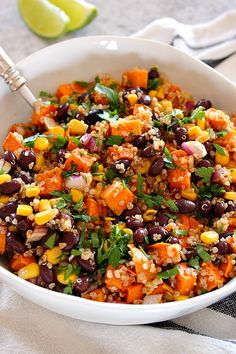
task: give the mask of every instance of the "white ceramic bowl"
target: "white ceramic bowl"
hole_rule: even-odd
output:
[[[136,39],[105,36],[79,38],[59,43],[41,50],[21,61],[17,66],[27,79],[30,87],[36,96],[42,90],[53,92],[60,83],[76,80],[91,80],[99,73],[110,73],[119,79],[122,71],[138,66],[147,68],[158,63],[161,71],[166,74],[169,79],[193,94],[196,99],[205,98],[210,99],[214,106],[229,112],[236,111],[236,86],[219,74],[199,61],[169,46],[157,42]],[[236,279],[232,280],[220,289],[197,297],[179,302],[145,305],[133,305],[102,303],[92,301],[51,291],[32,284],[14,275],[5,268],[4,259],[0,258],[0,280],[7,284],[15,291],[29,300],[50,310],[64,315],[88,321],[119,325],[142,324],[167,320],[193,312],[205,307],[223,298],[236,290]],[[31,113],[29,107],[16,95],[10,93],[4,83],[0,81],[0,111],[1,123],[0,138],[2,142],[9,126],[16,122],[21,122],[28,119]]]

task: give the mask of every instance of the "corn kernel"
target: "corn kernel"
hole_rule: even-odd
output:
[[[204,143],[210,139],[210,137],[207,131],[202,131],[201,137],[200,135],[197,139],[197,141],[198,141],[202,143]]]
[[[45,161],[44,157],[42,153],[37,153],[35,154],[36,156],[36,162],[34,167],[33,170],[37,172],[40,171],[40,170],[43,166],[45,162]]]
[[[49,210],[51,209],[51,205],[48,199],[41,199],[39,203],[39,209],[40,213],[42,211]]]
[[[143,219],[146,221],[150,221],[154,220],[156,213],[157,215],[157,210],[152,209],[148,209],[144,212],[143,217]]]
[[[56,207],[59,201],[64,199],[62,198],[58,197],[60,198],[53,198],[49,200],[50,206],[52,207]]]
[[[22,216],[28,216],[32,214],[33,212],[33,208],[29,205],[18,205],[17,209],[16,214]]]
[[[136,94],[129,94],[127,97],[128,100],[131,106],[132,106],[137,103],[138,98]]]
[[[164,99],[164,91],[163,87],[159,87],[158,89],[157,87],[157,96],[155,96],[159,99]]]
[[[236,227],[236,218],[235,217],[231,217],[229,218],[228,219],[229,225],[232,226]]]
[[[126,234],[131,235],[133,235],[133,231],[132,230],[128,228],[124,228],[123,230]]]
[[[230,159],[229,154],[230,153],[226,150],[228,149],[222,148],[224,151],[225,155],[220,154],[217,150],[215,156],[215,161],[216,163],[221,165],[224,166],[228,165]]]
[[[47,210],[39,212],[35,214],[35,223],[38,225],[43,225],[50,221],[57,215],[58,211],[55,209],[50,209],[52,210]]]
[[[115,218],[110,217],[106,217],[105,220],[106,221],[115,221]]]
[[[74,104],[76,103],[71,103],[69,106],[69,108],[71,111],[76,110],[78,109],[78,105]]]
[[[102,182],[106,179],[105,174],[105,173],[100,172],[102,173],[97,172],[99,173],[95,173],[93,176],[93,180],[100,182]]]
[[[81,135],[85,134],[88,128],[88,125],[83,122],[76,119],[72,119],[68,124],[68,128],[69,130],[72,135]]]
[[[72,200],[74,203],[78,203],[81,199],[83,197],[83,193],[79,190],[72,188],[70,192],[72,199]]]
[[[226,192],[224,195],[224,197],[225,199],[233,201],[236,200],[236,192]]]
[[[25,194],[27,195],[25,196],[29,198],[38,196],[40,193],[40,188],[37,186],[29,186],[27,187],[26,185],[25,190]]]
[[[53,265],[57,264],[61,261],[61,257],[63,253],[59,246],[57,246],[50,249],[48,249],[45,253],[45,257],[46,255],[47,262],[51,263]]]
[[[192,126],[194,127],[191,127],[188,131],[189,138],[192,140],[195,140],[202,135],[202,129],[201,131],[200,127],[196,126]]]
[[[175,299],[175,301],[180,301],[185,300],[189,298],[189,296],[185,295],[181,295],[177,296],[173,299]]]
[[[49,128],[48,134],[53,135],[54,137],[63,136],[63,138],[65,134],[65,130],[62,127],[58,126],[56,126],[54,127],[50,129]]]
[[[219,238],[219,234],[217,232],[213,231],[205,231],[207,232],[203,232],[200,237],[202,242],[206,243],[207,244],[212,244],[217,242]]]
[[[31,263],[21,268],[18,272],[18,276],[21,278],[26,280],[38,277],[40,273],[40,269],[38,264],[36,263]]]
[[[137,169],[140,174],[144,174],[148,172],[150,167],[152,163],[149,159],[145,158],[141,161],[141,163],[138,167]]]
[[[103,183],[99,183],[101,182],[97,183],[96,188],[95,186],[95,191],[94,196],[98,198],[99,198],[99,197],[101,194],[104,188],[103,185]]]
[[[151,98],[152,98],[156,97],[157,93],[158,92],[154,90],[150,90],[149,93],[148,93]]]
[[[231,177],[231,181],[232,183],[236,183],[236,169],[231,169],[230,171]]]
[[[40,151],[44,151],[48,150],[49,146],[49,142],[47,138],[43,137],[39,137],[35,139],[34,147],[35,149]]]
[[[197,198],[197,193],[193,190],[195,189],[189,188],[191,189],[182,190],[181,192],[181,196],[186,199],[193,201],[195,201]]]
[[[62,271],[57,274],[57,278],[58,282],[59,282],[64,285],[69,285],[67,284],[73,283],[77,280],[78,276],[74,273],[70,274],[65,280],[65,271]]]
[[[4,174],[0,175],[0,184],[2,184],[3,183],[11,180],[11,176],[8,174]]]
[[[206,123],[205,118],[201,118],[203,119],[198,119],[196,122],[198,127],[202,130],[205,130]]]
[[[61,104],[66,103],[68,101],[69,97],[68,95],[63,95],[62,97],[61,95],[60,102]]]
[[[9,197],[5,195],[1,195],[3,196],[0,196],[0,203],[3,203],[4,204],[8,202],[9,201]]]
[[[160,103],[162,108],[161,111],[168,111],[168,113],[171,113],[173,110],[172,102],[166,99],[163,99]]]

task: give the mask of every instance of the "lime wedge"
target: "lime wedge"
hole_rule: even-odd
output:
[[[34,32],[40,36],[48,38],[54,38],[60,36],[68,30],[69,19],[67,15],[59,8],[55,6],[46,0],[19,0],[19,7],[21,15],[24,20],[30,29]]]
[[[81,0],[49,0],[50,2],[61,9],[67,14],[70,19],[67,30],[69,31],[73,31],[81,28],[85,26],[93,20],[97,15],[97,8],[93,5],[85,1]]]

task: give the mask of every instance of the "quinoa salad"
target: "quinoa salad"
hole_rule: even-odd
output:
[[[191,95],[169,81],[156,66],[148,70],[137,68],[123,72],[120,82],[105,74],[97,76],[92,82],[77,81],[60,85],[55,93],[41,92],[30,122],[12,125],[3,145],[4,152],[0,159],[0,255],[7,260],[10,271],[29,282],[51,290],[101,302],[132,304],[149,304],[183,300],[209,292],[221,287],[236,275],[236,145],[236,117],[213,107],[211,101],[205,98],[196,101]]]

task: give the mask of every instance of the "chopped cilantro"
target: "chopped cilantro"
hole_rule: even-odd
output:
[[[85,222],[87,223],[88,222],[91,220],[91,216],[86,213],[83,211],[80,213],[73,213],[73,218],[78,221]]]
[[[176,212],[180,211],[179,210],[174,200],[170,199],[165,202],[165,204],[172,210],[170,211]]]
[[[207,292],[208,291],[204,288],[201,289],[201,294],[206,294]]]
[[[199,257],[197,255],[195,258],[191,258],[188,263],[188,265],[198,270],[200,267],[199,261]]]
[[[155,78],[153,79],[149,79],[148,82],[147,90],[155,90],[157,87],[161,85],[161,79],[159,78]]]
[[[29,147],[33,148],[34,146],[35,140],[39,137],[46,137],[48,138],[49,136],[44,134],[40,134],[38,133],[34,135],[26,138],[23,140],[23,144]]]
[[[97,172],[98,170],[99,163],[97,162],[93,163],[93,165],[91,167],[91,171],[93,174]]]
[[[80,256],[82,253],[82,251],[77,249],[72,249],[71,252],[72,255],[76,256]]]
[[[177,235],[186,235],[190,232],[188,230],[178,229],[180,230],[176,230],[175,233]]]
[[[221,155],[226,156],[225,150],[222,148],[222,146],[216,143],[213,143],[213,145],[217,152]]]
[[[39,96],[41,97],[45,97],[52,98],[53,96],[49,93],[45,91],[40,91]]]
[[[201,106],[200,106],[196,108],[192,111],[192,112],[190,117],[185,117],[180,121],[185,124],[192,122],[194,120],[200,120],[204,118],[205,114],[205,108]]]
[[[197,168],[196,173],[197,176],[201,177],[203,182],[208,183],[211,179],[214,169],[211,167],[200,167],[202,168]]]
[[[92,247],[97,248],[101,247],[100,246],[99,237],[98,239],[98,234],[94,232],[91,234]]]
[[[60,209],[58,210],[65,208],[67,205],[65,201],[65,200],[62,199],[58,201],[57,205],[57,209]]]
[[[54,191],[54,192],[49,193],[55,197],[62,198],[66,201],[69,202],[71,202],[71,195],[68,194],[63,192],[58,191]]]
[[[65,146],[67,143],[67,139],[64,137],[59,135],[54,143],[53,147],[52,148],[52,152],[56,153],[57,151],[58,153],[58,150],[64,147],[65,147]]]
[[[220,223],[217,228],[217,232],[220,234],[223,230],[223,227],[221,223]]]
[[[82,145],[81,144],[79,137],[75,137],[75,136],[69,138],[78,146]]]
[[[115,178],[119,176],[119,174],[111,170],[107,170],[105,174],[106,179],[108,183],[110,182]]]
[[[204,262],[209,262],[207,261],[211,260],[211,258],[210,254],[206,251],[202,245],[198,245],[196,248],[196,250],[199,256]]]
[[[94,90],[99,92],[107,96],[112,110],[113,110],[118,107],[119,101],[119,97],[118,93],[111,88],[103,85],[99,83],[97,83],[94,89]]]
[[[227,130],[222,130],[215,133],[218,137],[224,138],[223,137],[230,131]]]
[[[63,293],[67,294],[72,295],[73,291],[72,288],[72,284],[69,284],[64,288]]]
[[[54,247],[56,239],[56,233],[53,233],[48,239],[45,243],[46,246],[50,249],[52,249]]]
[[[168,149],[165,146],[164,150],[165,158],[164,156],[164,161],[166,165],[167,168],[171,169],[175,169],[175,165],[173,161],[170,153]]]
[[[97,115],[103,120],[107,121],[111,123],[112,122],[116,122],[119,118],[119,116],[116,108],[114,111],[106,110],[102,111],[104,112]]]
[[[210,186],[200,187],[198,191],[198,194],[200,198],[206,198],[208,199],[213,197],[214,196],[218,196],[222,194],[223,193],[225,193],[225,189],[223,187],[216,184],[211,184]]]
[[[121,136],[117,135],[115,135],[108,137],[108,139],[106,140],[106,144],[107,146],[120,145],[122,144],[124,140]]]
[[[138,195],[137,196],[138,198],[143,200],[149,208],[152,208],[160,205],[163,203],[164,199],[162,196],[155,194],[151,194],[149,195],[142,192],[143,180],[142,176],[139,173],[137,181],[138,186],[137,184]]]
[[[76,163],[75,163],[72,161],[70,169],[71,170],[65,171],[62,172],[62,176],[66,178],[71,176],[71,175],[75,173],[77,167]]]
[[[89,87],[89,83],[84,81],[74,81],[75,83],[83,87]]]
[[[169,269],[165,271],[158,273],[157,276],[162,279],[168,279],[175,275],[177,275],[179,273],[179,269],[178,266],[176,266],[171,269]]]

